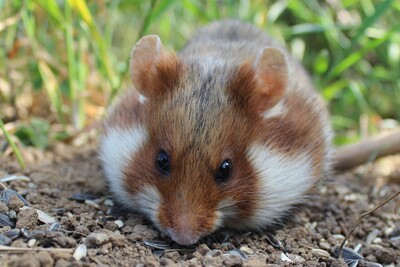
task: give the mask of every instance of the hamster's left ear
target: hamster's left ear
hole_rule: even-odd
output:
[[[149,35],[142,37],[131,51],[130,66],[131,79],[136,89],[139,93],[147,98],[152,98],[163,93],[166,90],[173,88],[178,81],[180,68],[180,62],[175,53],[167,51],[158,35]]]
[[[285,95],[289,79],[289,71],[286,57],[280,49],[269,47],[267,47],[260,50],[257,56],[253,61],[244,63],[240,65],[232,84],[231,83],[230,89],[234,91],[233,96],[237,101],[238,104],[252,113],[256,112],[259,115],[272,108],[279,103],[284,95]]]

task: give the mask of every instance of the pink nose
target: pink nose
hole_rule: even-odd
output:
[[[180,229],[168,228],[167,230],[167,234],[176,242],[179,244],[184,245],[190,245],[194,244],[199,240],[200,236],[200,235],[196,233],[191,230],[187,229]]]

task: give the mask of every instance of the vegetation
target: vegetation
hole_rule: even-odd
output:
[[[333,126],[337,133],[336,144],[352,142],[364,135],[373,133],[400,120],[400,92],[400,4],[394,0],[329,0],[325,1],[313,0],[302,1],[292,0],[267,1],[263,0],[153,0],[149,1],[125,0],[86,1],[82,0],[36,0],[14,1],[0,0],[0,117],[4,123],[3,132],[9,131],[15,141],[17,136],[22,143],[44,148],[55,140],[66,138],[101,118],[107,105],[120,90],[129,85],[128,64],[130,49],[140,36],[151,33],[158,33],[166,45],[176,50],[180,49],[196,28],[211,21],[231,17],[250,22],[262,28],[286,44],[295,56],[302,60],[312,75],[316,85],[330,105]]]

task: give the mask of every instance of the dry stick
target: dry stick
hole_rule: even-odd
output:
[[[379,135],[375,137],[369,138],[354,144],[338,147],[335,154],[334,170],[341,172],[374,160],[381,157],[393,154],[400,153],[400,130],[395,130],[395,131]]]
[[[33,248],[22,248],[12,247],[0,245],[0,253],[6,252],[11,253],[23,253],[29,251],[53,251],[68,252],[72,253],[73,251],[73,249],[61,248],[39,248],[41,247]]]
[[[350,232],[347,234],[345,238],[342,242],[339,249],[339,258],[343,257],[342,256],[343,246],[344,248],[345,243],[347,240],[352,234],[356,228],[363,218],[367,216],[384,205],[389,202],[395,198],[400,195],[400,191],[399,191],[393,195],[377,206],[361,215],[351,228]]]

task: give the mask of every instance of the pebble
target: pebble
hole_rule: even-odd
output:
[[[8,205],[9,209],[17,211],[18,210],[25,205],[24,201],[21,200],[19,196],[15,195],[11,195]]]
[[[234,249],[230,251],[229,252],[230,255],[234,255],[239,257],[243,260],[247,260],[248,258],[248,257],[245,253],[238,249]]]
[[[240,251],[241,251],[247,255],[253,255],[254,253],[254,251],[248,247],[246,246],[242,246],[241,248],[240,246]]]
[[[321,258],[325,259],[329,259],[330,258],[330,254],[326,251],[321,249],[313,249],[311,250],[314,255]]]
[[[99,205],[96,201],[88,199],[84,201],[84,203],[97,209],[100,209],[100,206]]]
[[[0,234],[0,245],[8,246],[9,245],[12,243],[12,239],[11,239],[5,235],[4,234]]]
[[[223,264],[228,267],[236,266],[240,266],[242,265],[242,261],[241,257],[240,257],[236,255],[232,255],[228,254],[226,255],[222,255],[223,260]]]
[[[106,199],[104,202],[104,205],[111,207],[114,206],[114,202],[110,199]]]
[[[38,214],[35,209],[29,208],[28,209],[24,209],[19,212],[18,215],[18,219],[16,224],[16,228],[25,228],[32,229],[37,226],[38,220]]]
[[[215,249],[210,251],[205,255],[208,256],[213,257],[217,257],[221,255],[222,255],[222,251],[221,250],[217,250]]]
[[[196,249],[196,251],[200,253],[200,254],[204,256],[205,255],[209,252],[210,252],[210,248],[205,244],[200,244]]]
[[[94,247],[98,247],[110,241],[110,237],[106,233],[98,232],[96,233],[90,233],[85,239],[85,244],[90,248]]]
[[[32,248],[33,247],[36,245],[37,241],[36,239],[30,239],[28,242],[28,247]]]
[[[78,245],[78,246],[74,252],[73,257],[75,260],[79,261],[87,256],[87,248],[85,244],[82,244]]]
[[[119,226],[117,227],[120,228],[124,226],[124,224],[122,220],[115,220],[114,223]]]
[[[293,262],[286,254],[282,252],[280,256],[281,260],[284,262]]]
[[[375,250],[374,254],[378,262],[384,264],[390,264],[395,262],[396,260],[396,252],[391,248],[387,248],[379,247]]]
[[[0,213],[5,213],[9,211],[9,209],[7,205],[2,201],[0,201]]]
[[[324,250],[329,250],[331,246],[326,242],[320,242],[319,245],[320,248]]]
[[[55,223],[56,221],[55,219],[46,213],[40,210],[36,210],[36,211],[38,215],[38,220],[46,224]]]

